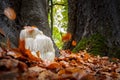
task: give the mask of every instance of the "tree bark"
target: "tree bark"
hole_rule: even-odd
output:
[[[22,0],[21,7],[21,9],[20,14],[23,21],[24,25],[33,25],[38,26],[39,29],[43,31],[46,35],[51,36],[51,32],[49,27],[47,17],[48,19],[47,12],[47,4],[46,0]]]
[[[0,5],[1,7],[0,12],[1,10],[0,14],[1,12],[0,17],[1,15],[0,20],[0,27],[6,34],[10,39],[11,42],[14,47],[17,47],[18,46],[19,34],[21,30],[22,28],[23,30],[23,26],[28,25],[32,26],[36,26],[42,31],[43,31],[44,34],[52,38],[51,35],[51,30],[48,24],[48,15],[47,17],[48,10],[47,12],[48,5],[47,0],[5,0],[0,2],[2,3]],[[16,10],[17,17],[16,19],[12,21],[7,18],[3,13],[3,11],[6,7],[10,7],[14,8],[15,12]],[[59,54],[58,51],[58,49],[54,43],[54,46],[56,50],[57,55]],[[5,39],[0,39],[2,41]],[[3,38],[2,35],[1,38]]]
[[[119,4],[120,6],[120,1],[118,0],[87,0],[76,0],[76,3],[74,0],[70,0],[68,1],[69,9],[69,19],[68,32],[71,32],[73,36],[72,37],[71,41],[70,41],[67,43],[66,43],[64,48],[67,49],[71,49],[71,51],[74,47],[71,44],[72,39],[77,41],[77,44],[81,39],[85,37],[89,37],[94,34],[99,33],[106,38],[107,42],[106,42],[109,49],[106,51],[109,53],[114,53],[117,51],[115,50],[120,50],[120,19],[119,12],[120,14],[119,8],[120,10]],[[65,46],[68,45],[70,46]]]

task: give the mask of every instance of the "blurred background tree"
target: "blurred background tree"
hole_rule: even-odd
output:
[[[74,51],[75,52],[79,52],[77,51],[82,50],[84,49],[91,53],[96,54],[102,53],[101,54],[102,56],[106,56],[105,55],[112,57],[116,57],[120,58],[120,14],[120,0],[84,0],[68,0],[68,17],[69,17],[68,21],[68,25],[67,32],[69,32],[73,35],[72,36],[71,40],[64,45],[64,49],[69,49]],[[71,44],[74,39],[77,43],[77,45],[75,46],[71,45]]]
[[[49,7],[50,5],[49,10],[49,15],[48,13],[49,17],[48,15],[49,23],[51,28],[52,36],[55,42],[59,49],[62,49],[63,44],[62,39],[62,34],[66,33],[68,21],[68,4],[67,0],[49,0]]]

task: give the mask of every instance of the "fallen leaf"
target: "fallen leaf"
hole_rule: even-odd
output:
[[[8,51],[11,47],[11,44],[9,38],[7,38],[7,43],[6,43]]]
[[[19,47],[18,47],[22,53],[23,52],[25,51],[25,41],[23,40],[19,40]]]
[[[83,59],[86,60],[90,59],[90,55],[87,53],[85,53]]]
[[[33,28],[37,28],[37,26],[30,26]]]
[[[19,45],[18,49],[20,50],[21,54],[29,59],[35,61],[39,61],[37,62],[41,61],[41,59],[36,57],[32,55],[31,51],[27,49],[25,49],[25,40],[19,40]]]
[[[58,77],[58,75],[48,70],[44,70],[46,71],[41,72],[38,77],[38,80],[59,80]]]
[[[60,68],[62,66],[60,64],[56,62],[54,62],[50,63],[47,67],[49,69],[53,69]]]
[[[63,69],[59,71],[58,74],[59,75],[65,74],[66,71]]]
[[[1,73],[0,76],[0,80],[17,80],[18,78],[19,72],[17,68],[15,68],[10,71],[6,71]],[[22,78],[22,80],[23,80],[23,79]]]
[[[16,14],[13,8],[8,7],[4,9],[4,15],[6,16],[11,20],[15,20],[16,18]]]
[[[60,61],[59,63],[64,67],[70,67],[69,63],[65,61]]]
[[[95,78],[96,77],[90,74],[87,75],[82,77],[81,80],[98,80]]]
[[[23,55],[31,60],[35,61],[39,61],[37,62],[41,61],[41,59],[34,56],[32,54],[30,50],[25,49],[25,52],[21,54],[23,54]]]
[[[71,33],[67,33],[62,36],[62,41],[65,42],[69,41],[70,40],[72,36]]]
[[[77,43],[74,39],[72,42],[72,46],[76,46]]]
[[[4,57],[6,55],[6,51],[4,51],[0,46],[0,58]]]
[[[27,71],[28,67],[24,62],[19,61],[18,67],[21,72]]]
[[[29,71],[34,71],[39,73],[45,71],[46,69],[36,66],[32,67],[31,68],[30,66]]]
[[[4,37],[5,36],[5,32],[0,28],[0,35],[1,33]]]
[[[117,72],[120,73],[120,67],[114,70]]]
[[[3,70],[11,70],[17,67],[19,62],[18,60],[12,59],[4,59],[0,60],[0,68],[1,66],[0,71]],[[2,67],[3,67],[3,68],[2,69]]]
[[[9,56],[11,56],[15,58],[18,58],[22,56],[22,54],[18,52],[12,51],[8,51],[7,54]]]

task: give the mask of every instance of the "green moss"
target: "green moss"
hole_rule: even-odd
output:
[[[116,47],[113,48],[109,50],[109,55],[108,56],[112,58],[119,58],[120,60],[120,48]]]
[[[92,54],[97,55],[101,55],[101,56],[105,55],[106,49],[107,51],[106,40],[105,39],[101,34],[97,33],[98,34],[94,34],[87,38],[85,38],[81,39],[77,45],[73,50],[73,52],[77,52],[81,50],[86,50]]]

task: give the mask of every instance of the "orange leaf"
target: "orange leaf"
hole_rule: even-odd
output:
[[[7,39],[7,48],[10,49],[11,47],[10,41],[8,37]]]
[[[14,49],[10,49],[12,50],[8,52],[7,55],[10,55],[14,57],[15,58],[21,59],[24,60],[28,60],[26,59],[33,61],[41,61],[39,60],[31,54],[32,53],[28,50],[21,51],[19,48],[12,48]]]
[[[36,61],[40,61],[40,59],[32,55],[31,51],[27,49],[25,49],[25,41],[24,40],[20,40],[19,43],[19,49],[23,56],[24,56],[30,59],[31,60]]]
[[[15,49],[11,49],[13,50],[7,52],[7,55],[11,56],[15,58],[18,58],[23,57],[19,50],[16,48]]]
[[[65,74],[66,70],[65,72],[65,69],[63,69],[59,71],[58,74],[59,75]]]
[[[55,62],[52,63],[46,67],[50,69],[55,69],[61,67],[61,65],[59,63]]]
[[[30,26],[33,28],[37,28],[37,26]]]
[[[16,14],[13,8],[8,7],[4,9],[4,15],[6,16],[11,20],[15,20],[16,18]]]
[[[0,35],[1,33],[4,37],[5,36],[5,32],[0,28]]]
[[[90,55],[87,53],[85,53],[83,59],[86,60],[90,59]]]
[[[33,32],[35,27],[33,26],[24,26],[24,30],[25,29],[30,33],[32,33]]]
[[[35,53],[38,55],[36,56],[40,57],[40,51],[39,51]]]
[[[62,41],[65,42],[69,41],[70,40],[72,36],[71,33],[67,33],[62,36]]]
[[[92,74],[88,74],[84,76],[80,79],[83,80],[96,80],[95,76],[91,75]]]
[[[69,63],[63,60],[63,61],[58,62],[64,67],[70,67]]]
[[[42,61],[40,59],[32,55],[31,51],[26,49],[25,48],[25,52],[23,54],[24,56],[29,58],[30,60],[35,61]]]
[[[72,46],[76,46],[76,44],[77,44],[75,40],[72,41]]]
[[[20,51],[24,52],[25,50],[25,41],[24,40],[20,40],[19,43],[19,47]]]

